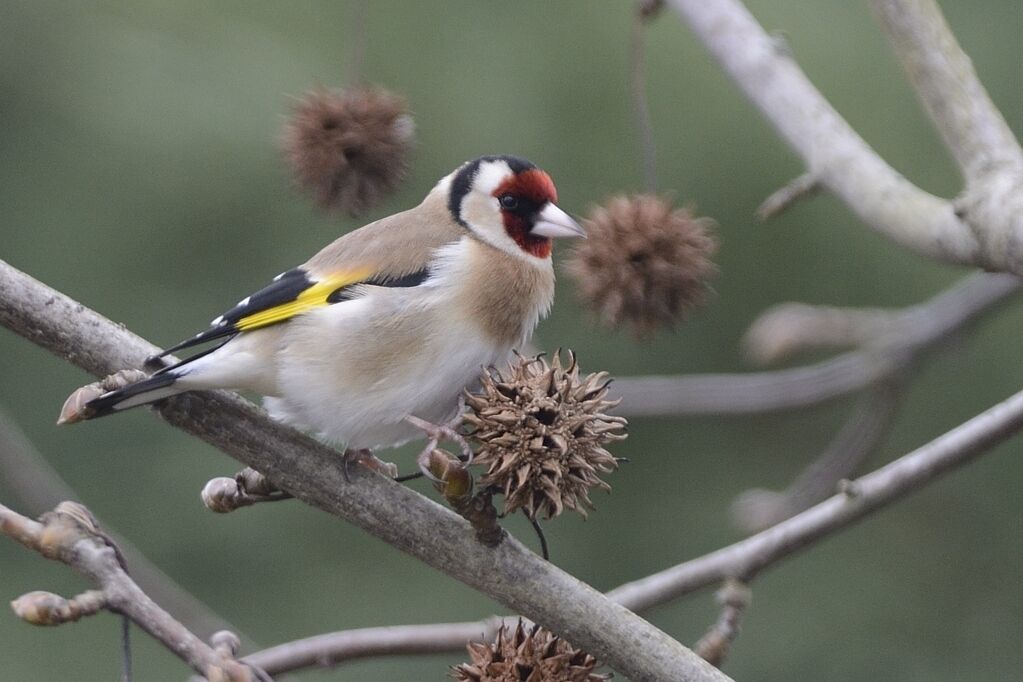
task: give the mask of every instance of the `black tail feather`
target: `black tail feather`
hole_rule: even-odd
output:
[[[167,396],[161,394],[153,396],[151,400],[135,402],[131,405],[117,407],[128,400],[172,385],[179,378],[176,374],[169,372],[161,372],[149,378],[116,390],[104,394],[86,403],[87,419],[92,419],[108,415],[121,410],[155,401]]]

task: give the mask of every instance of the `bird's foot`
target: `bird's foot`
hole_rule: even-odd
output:
[[[397,477],[398,469],[396,465],[379,459],[368,449],[349,449],[344,452],[342,456],[343,460],[343,473],[346,481],[350,482],[350,468],[352,464],[358,464],[372,470],[391,478]]]
[[[473,452],[466,439],[458,430],[462,422],[462,416],[465,406],[464,398],[460,398],[456,415],[450,420],[443,424],[435,424],[411,415],[404,418],[407,422],[424,432],[428,440],[427,444],[417,457],[417,464],[419,469],[425,477],[437,483],[438,479],[430,471],[430,455],[437,447],[439,442],[446,439],[454,442],[458,445],[462,453],[462,459],[468,464],[472,462]]]

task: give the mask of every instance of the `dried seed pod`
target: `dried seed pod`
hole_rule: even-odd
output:
[[[526,628],[520,620],[515,628],[506,625],[500,629],[494,643],[470,642],[467,647],[471,661],[452,668],[451,676],[459,682],[604,682],[612,676],[595,672],[599,665],[595,658],[584,652],[574,648],[556,635],[536,625]]]
[[[611,489],[598,475],[617,469],[617,461],[604,447],[608,442],[625,439],[626,419],[604,413],[618,402],[606,400],[608,377],[603,371],[581,378],[575,356],[570,351],[568,367],[562,367],[560,355],[556,353],[549,365],[542,357],[528,358],[517,356],[505,374],[492,368],[483,376],[481,393],[467,395],[466,402],[470,410],[464,418],[474,429],[471,437],[480,444],[473,462],[487,467],[486,473],[479,478],[479,485],[493,487],[505,495],[504,514],[521,509],[532,520],[542,515],[549,519],[560,514],[566,508],[576,510],[585,517],[592,504],[588,495],[589,488]]]
[[[415,126],[402,97],[378,88],[360,87],[345,91],[318,89],[309,92],[295,106],[283,130],[280,143],[299,185],[313,194],[324,208],[345,211],[353,215],[362,213],[395,188],[407,172],[409,154],[414,142]]]
[[[575,280],[581,297],[607,327],[615,327],[627,322],[639,338],[648,338],[657,327],[673,327],[690,310],[703,302],[708,291],[707,281],[717,270],[711,259],[717,248],[717,242],[711,233],[714,223],[710,218],[695,217],[688,208],[675,209],[670,200],[650,194],[620,195],[593,209],[585,225],[589,238],[576,247],[566,265],[567,271]]]

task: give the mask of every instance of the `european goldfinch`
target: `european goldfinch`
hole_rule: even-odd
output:
[[[462,391],[476,381],[484,367],[503,363],[515,347],[525,342],[553,302],[552,238],[586,236],[578,223],[556,205],[556,188],[548,175],[529,162],[512,156],[486,156],[466,163],[441,180],[418,206],[367,225],[337,239],[299,267],[280,273],[272,282],[212,321],[210,328],[166,350],[163,355],[217,340],[221,344],[159,371],[148,379],[105,394],[87,403],[82,417],[95,418],[192,390],[219,388],[249,390],[266,396],[264,404],[273,416],[352,452],[400,445],[420,435],[421,423],[440,424],[456,416]]]

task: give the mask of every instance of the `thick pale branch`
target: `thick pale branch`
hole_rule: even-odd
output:
[[[747,581],[765,568],[883,507],[901,499],[939,476],[965,464],[1023,428],[1023,391],[998,404],[925,445],[882,468],[852,482],[839,494],[771,528],[740,542],[612,590],[606,595],[631,609],[639,611],[730,577]]]
[[[951,203],[917,188],[882,160],[822,96],[796,64],[785,46],[767,34],[739,0],[667,0],[669,5],[681,16],[738,86],[774,126],[787,144],[801,156],[810,174],[841,199],[868,225],[907,247],[923,255],[953,263],[979,263],[980,245],[970,228],[956,214]]]
[[[963,222],[971,227],[983,249],[979,265],[1023,274],[1023,155],[1018,142],[977,76],[970,59],[961,49],[934,0],[872,0],[873,7],[924,106],[959,165],[967,181],[965,192],[956,200],[956,211]]]
[[[968,56],[963,52],[935,0],[871,0],[872,6],[927,111],[967,179],[981,178],[995,167],[1004,164],[1019,164],[1023,154],[1005,119],[995,106],[979,79]]]
[[[692,652],[644,620],[539,557],[511,537],[492,549],[478,543],[467,521],[417,493],[374,473],[358,472],[347,482],[339,453],[294,430],[271,421],[264,412],[232,393],[202,392],[171,398],[158,410],[168,422],[203,439],[267,476],[275,486],[314,506],[345,519],[441,571],[485,593],[511,609],[547,627],[632,679],[714,680],[727,678]],[[0,323],[95,375],[103,376],[126,367],[138,367],[158,349],[130,332],[0,261]],[[93,424],[74,428],[102,428]]]

